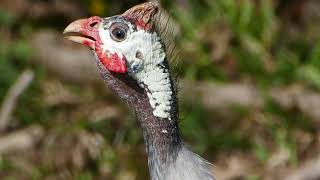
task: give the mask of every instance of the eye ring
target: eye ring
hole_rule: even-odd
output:
[[[115,23],[110,26],[110,30],[109,30],[111,37],[114,41],[120,42],[125,40],[126,39],[129,27],[126,25],[122,23],[118,22],[119,23]]]

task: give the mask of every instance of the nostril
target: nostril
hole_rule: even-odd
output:
[[[101,18],[97,16],[92,16],[94,17],[90,17],[89,20],[89,26],[92,28],[98,28],[99,23],[102,22],[102,18]]]
[[[91,27],[94,28],[92,27],[97,27],[98,22],[94,21],[96,22],[92,22],[90,25],[90,27]]]

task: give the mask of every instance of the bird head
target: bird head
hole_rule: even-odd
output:
[[[97,16],[89,17],[91,18],[77,20],[68,25],[64,32],[65,38],[89,47],[94,51],[97,57],[107,70],[118,73],[134,73],[140,71],[148,61],[148,59],[152,59],[152,47],[156,38],[153,32],[153,16],[158,12],[158,7],[155,3],[148,2],[135,6],[124,13],[113,17],[103,18]]]
[[[120,15],[104,18],[95,16],[85,19],[78,20],[70,24],[64,31],[65,37],[70,40],[87,46],[93,50],[97,60],[99,69],[101,74],[105,74],[109,72],[113,75],[123,74],[125,84],[131,84],[128,86],[122,86],[121,91],[118,87],[115,91],[124,99],[129,97],[120,92],[139,86],[144,89],[144,93],[149,100],[150,106],[152,107],[154,116],[162,118],[170,118],[175,110],[173,107],[175,102],[174,92],[170,75],[166,52],[166,48],[160,36],[162,31],[159,25],[160,16],[156,16],[159,9],[157,4],[151,2],[147,2],[133,7]],[[136,80],[132,85],[131,80]],[[127,78],[128,75],[133,78]]]

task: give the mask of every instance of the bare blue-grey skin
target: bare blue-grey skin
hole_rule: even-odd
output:
[[[104,42],[106,51],[111,50],[107,48],[115,48],[114,52],[122,51],[118,57],[125,57],[128,72],[124,73],[112,72],[106,65],[102,63],[101,56],[94,51],[94,45],[90,44],[95,55],[97,65],[103,79],[108,87],[134,110],[137,116],[138,122],[142,130],[148,158],[148,163],[151,180],[213,180],[215,179],[212,173],[213,168],[211,164],[187,148],[181,138],[178,123],[178,110],[176,93],[177,93],[174,83],[169,70],[168,55],[166,51],[167,44],[164,43],[161,35],[168,27],[158,27],[163,25],[158,21],[161,16],[155,16],[158,12],[158,5],[149,2],[133,7],[121,15],[103,19],[103,29],[102,33],[107,33],[111,32],[108,28],[115,22],[130,30],[130,37],[136,34],[135,43],[131,48],[130,39],[116,42]],[[101,41],[112,41],[108,34],[101,34]],[[99,27],[96,22],[92,28]],[[93,42],[93,37],[88,41]],[[109,45],[114,43],[116,47]],[[134,58],[129,54],[135,54]],[[81,42],[82,40],[87,37],[81,37]],[[69,27],[68,32],[71,32]]]

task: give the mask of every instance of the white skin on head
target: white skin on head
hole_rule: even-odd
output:
[[[134,31],[132,25],[128,23],[129,30],[128,31],[125,40],[118,42],[112,39],[109,30],[110,26],[116,22],[111,22],[107,25],[99,28],[99,34],[103,43],[102,47],[104,51],[108,51],[111,53],[117,53],[119,57],[125,56],[127,65],[128,74],[138,81],[138,82],[141,87],[146,89],[150,104],[153,109],[154,116],[162,118],[168,118],[170,121],[170,110],[172,106],[172,93],[170,80],[168,70],[161,67],[165,59],[166,55],[160,42],[158,35],[154,32],[151,33],[141,29]]]

